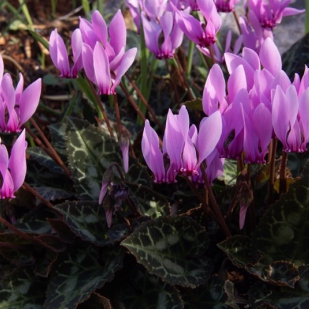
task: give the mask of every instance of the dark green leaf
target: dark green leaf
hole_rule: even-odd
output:
[[[122,309],[133,309],[140,308],[155,309],[159,308],[164,309],[183,309],[184,307],[178,290],[169,284],[161,281],[158,277],[148,274],[144,268],[138,267],[134,267],[131,271],[129,276],[125,280],[121,280],[120,284],[120,288],[117,294],[117,302]]]
[[[44,309],[60,309],[75,308],[80,303],[89,298],[89,295],[97,289],[102,287],[105,283],[111,281],[114,277],[115,272],[122,267],[123,253],[120,247],[116,248],[105,248],[103,256],[102,258],[95,248],[80,246],[74,250],[73,248],[62,257],[53,268],[47,290],[46,299],[44,305]],[[99,261],[103,259],[104,266],[103,267]]]
[[[227,299],[227,296],[224,289],[224,281],[217,276],[213,276],[208,282],[206,286],[202,285],[194,289],[188,289],[184,290],[181,294],[184,300],[186,309],[227,309],[229,308],[225,303]]]
[[[68,225],[73,232],[83,240],[87,241],[100,246],[103,246],[111,243],[111,242],[107,234],[108,229],[107,227],[104,208],[96,202],[90,201],[68,201],[54,207],[64,215],[64,220]]]
[[[70,167],[75,184],[76,189],[82,199],[98,200],[102,182],[102,177],[107,168],[115,161],[120,166],[122,166],[122,157],[120,148],[117,142],[86,121],[71,117],[67,117],[67,148]],[[148,185],[150,180],[145,168],[139,165],[136,160],[130,157],[130,165],[129,172],[126,174],[129,180],[146,185]]]
[[[34,275],[31,269],[25,268],[17,268],[11,273],[0,280],[0,308],[3,309],[42,309],[42,305],[44,301],[45,297],[46,285],[46,281]]]
[[[213,267],[210,261],[206,258],[205,253],[208,246],[208,236],[204,229],[193,220],[187,217],[172,217],[161,217],[143,225],[135,231],[126,239],[122,243],[137,259],[137,261],[144,265],[150,273],[157,275],[170,284],[193,287],[206,283],[211,273]]]
[[[103,296],[97,293],[92,293],[89,299],[88,299],[84,302],[78,305],[77,309],[112,309],[111,305],[109,300]]]
[[[125,182],[129,188],[132,193],[131,197],[135,205],[141,214],[155,218],[159,217],[163,215],[170,215],[170,207],[169,203],[166,198],[148,187],[132,183]]]

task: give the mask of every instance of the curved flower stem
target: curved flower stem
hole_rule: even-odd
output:
[[[241,32],[241,30],[239,22],[238,16],[235,10],[234,9],[233,14],[234,18],[237,25],[237,27],[239,31],[240,34]]]
[[[118,136],[118,140],[120,139],[122,128],[121,120],[120,115],[118,100],[116,92],[113,96],[113,101],[115,110],[117,126]]]
[[[188,56],[187,63],[186,74],[187,78],[189,78],[191,74],[191,73],[193,58],[195,43],[192,41],[190,41],[189,44]]]
[[[216,217],[212,210],[210,208],[208,203],[198,191],[194,185],[191,181],[187,176],[183,176],[187,183],[190,187],[194,193],[200,201],[200,202],[203,206],[205,217],[209,214],[212,218],[214,220],[216,220]]]
[[[275,163],[277,144],[277,139],[272,139],[271,145],[270,150],[271,148],[270,158],[269,165],[270,163],[269,180],[269,197],[268,201],[269,205],[273,202],[273,195],[275,179]]]
[[[146,107],[150,115],[151,115],[152,119],[158,126],[161,131],[164,132],[164,128],[163,127],[156,116],[155,113],[148,103],[143,95],[132,79],[130,77],[128,74],[125,74],[125,75],[133,87],[139,97],[140,97],[141,101]]]
[[[208,192],[209,198],[211,202],[213,209],[214,212],[216,216],[216,220],[221,227],[227,237],[232,236],[232,235],[228,227],[222,214],[218,204],[217,203],[210,184],[205,170],[206,170],[205,162],[201,164],[201,169],[203,177],[204,183],[205,181],[206,188]]]
[[[179,70],[180,78],[180,80],[182,80],[184,85],[187,90],[190,100],[194,100],[195,98],[195,96],[193,94],[189,85],[183,69],[180,62],[178,57],[176,53],[175,52],[174,58],[177,64],[177,70]]]
[[[97,106],[102,114],[107,126],[108,130],[110,134],[111,138],[114,138],[114,134],[107,115],[102,102],[97,93],[91,81],[85,76],[86,79],[93,95],[95,98],[97,105]]]
[[[48,140],[43,132],[37,124],[35,120],[34,120],[32,116],[30,119],[30,122],[34,127],[35,128],[42,139],[52,155],[52,157],[59,165],[70,178],[70,172],[58,154],[54,148]]]
[[[288,158],[288,154],[287,152],[283,152],[281,160],[280,173],[279,194],[288,192],[287,191],[286,174],[286,167]]]
[[[137,105],[132,98],[125,86],[121,83],[120,86],[123,92],[125,93],[126,97],[134,109],[135,111],[140,117],[143,121],[143,123],[144,123],[146,119],[142,112],[139,109]]]

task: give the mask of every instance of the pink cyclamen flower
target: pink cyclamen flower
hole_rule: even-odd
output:
[[[146,120],[142,138],[142,143],[141,143],[143,155],[148,166],[153,173],[155,177],[155,182],[161,183],[166,181],[166,176],[163,159],[163,154],[160,148],[159,142],[159,138],[157,134],[154,129],[150,125],[149,120]]]
[[[26,173],[26,153],[27,143],[25,140],[25,130],[23,130],[19,137],[16,140],[12,148],[10,158],[7,150],[6,145],[0,144],[0,170],[2,183],[0,191],[0,199],[11,198],[15,198],[14,194],[22,185],[24,181]]]
[[[180,28],[175,19],[175,15],[174,11],[167,10],[163,14],[158,20],[148,18],[142,11],[141,15],[143,26],[145,38],[145,43],[148,49],[154,54],[156,58],[161,59],[167,59],[173,57],[176,49],[180,46],[183,40],[183,33]]]
[[[41,92],[41,79],[38,79],[27,87],[25,90],[23,90],[24,84],[23,76],[20,72],[19,76],[20,78],[16,89],[14,89],[13,82],[11,77],[8,73],[3,76],[1,83],[0,104],[0,127],[3,132],[20,132],[22,124],[29,120],[34,113],[39,103],[40,96]]]
[[[290,4],[291,0],[249,0],[248,5],[250,9],[255,15],[263,28],[267,28],[272,29],[278,24],[279,24],[284,16],[289,16],[305,12],[305,10],[300,10],[286,7]]]
[[[171,3],[172,8],[176,11],[176,21],[179,25],[181,29],[191,41],[202,47],[212,46],[216,41],[216,36],[221,26],[222,22],[221,18],[217,11],[216,7],[213,1],[197,0],[197,4],[205,19],[206,23],[203,21],[199,21],[191,15],[190,15],[188,10],[180,11]]]
[[[137,52],[137,48],[132,48],[125,52],[126,40],[126,29],[123,17],[120,10],[118,11],[111,21],[108,30],[106,24],[103,18],[99,12],[95,11],[92,16],[92,24],[81,18],[80,27],[84,43],[82,45],[82,59],[85,72],[88,78],[97,85],[99,94],[115,94],[115,88],[120,82],[122,77],[132,64],[135,58]],[[109,33],[110,39],[108,39],[108,34]]]
[[[214,0],[218,12],[230,12],[234,11],[235,5],[240,1],[238,0]]]
[[[57,28],[50,34],[49,47],[50,55],[53,62],[56,67],[60,72],[60,76],[64,78],[75,78],[78,76],[78,72],[82,69],[82,61],[81,57],[82,45],[82,37],[81,32],[78,28],[72,33],[71,42],[73,58],[73,64],[71,69],[67,49],[61,36],[57,32]]]

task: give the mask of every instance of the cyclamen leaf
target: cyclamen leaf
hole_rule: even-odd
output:
[[[88,308],[95,309],[112,309],[111,305],[109,300],[103,296],[97,293],[92,293],[89,299],[88,299],[84,302],[78,305],[77,309],[90,309]]]
[[[99,246],[103,246],[111,243],[111,242],[107,234],[108,230],[105,215],[105,211],[103,206],[98,204],[98,202],[88,201],[68,201],[66,202],[55,206],[56,209],[61,212],[64,216],[64,220],[73,232],[83,240],[87,241]]]
[[[143,224],[121,243],[124,246],[137,258],[137,261],[145,266],[151,274],[155,274],[170,284],[190,287],[194,287],[206,283],[213,269],[212,263],[207,259],[205,255],[208,244],[208,236],[204,229],[193,220],[187,217],[180,217],[172,216],[170,217],[160,217],[148,223]]]
[[[105,283],[111,281],[114,277],[115,272],[122,267],[123,253],[122,247],[105,249],[103,258],[104,266],[102,266],[97,262],[103,257],[100,257],[98,251],[93,248],[80,245],[78,248],[72,250],[62,257],[60,261],[53,268],[47,290],[46,299],[43,309],[59,309],[76,308],[77,305],[89,298],[89,295],[97,289],[102,287]]]
[[[290,185],[289,190],[286,194],[281,195],[280,199],[271,206],[269,210],[261,220],[255,230],[252,239],[252,246],[263,256],[267,257],[270,262],[283,260],[298,264],[301,263],[309,264],[309,249],[308,245],[309,225],[309,161],[307,161],[301,179]]]
[[[260,281],[254,284],[249,291],[249,296],[251,305],[253,309],[264,308],[289,309],[307,309],[309,306],[309,265],[299,267],[300,279],[293,290],[289,287],[275,286],[261,282]],[[262,307],[265,303],[269,306]]]
[[[0,308],[3,309],[42,309],[42,305],[44,301],[45,295],[46,285],[46,281],[41,278],[34,275],[32,270],[28,268],[15,268],[11,273],[3,277],[0,281]]]
[[[122,167],[122,157],[120,147],[116,141],[86,121],[71,117],[67,117],[67,152],[69,160],[69,167],[72,173],[72,176],[75,183],[75,187],[82,199],[87,200],[98,200],[101,187],[103,174],[110,165],[115,162]],[[137,161],[130,157],[130,167],[127,175],[128,180],[145,185],[150,185],[150,179],[145,168],[139,165]]]
[[[227,295],[224,289],[224,280],[223,280],[217,276],[212,276],[206,286],[202,285],[192,290],[186,289],[181,294],[184,300],[186,309],[228,309],[229,307],[225,303],[227,300]]]
[[[161,281],[158,277],[148,274],[146,270],[139,265],[137,265],[131,269],[129,275],[119,281],[120,287],[117,293],[117,302],[122,309],[134,309],[138,308],[157,309],[157,308],[164,309],[183,309],[184,305],[179,292],[176,288],[167,283]]]

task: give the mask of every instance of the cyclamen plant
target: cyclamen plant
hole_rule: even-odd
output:
[[[308,235],[309,202],[309,156],[307,150],[309,138],[309,69],[304,65],[304,73],[289,79],[280,54],[273,40],[273,29],[283,17],[304,12],[288,7],[290,0],[249,0],[245,2],[246,15],[238,17],[235,8],[240,1],[127,0],[126,4],[137,29],[126,30],[127,21],[120,9],[109,19],[100,13],[100,6],[89,15],[90,20],[80,15],[78,26],[66,40],[60,28],[51,30],[49,42],[30,31],[49,51],[50,59],[57,71],[50,80],[50,75],[30,83],[23,74],[6,73],[0,56],[0,224],[0,261],[1,271],[0,308],[78,308],[131,308],[194,309],[199,308],[306,309],[308,302],[309,270]],[[233,15],[239,27],[238,37],[233,41],[231,32],[219,42],[222,19],[221,12]],[[47,89],[70,92],[70,100],[62,111],[54,101],[47,107],[49,95],[39,96]],[[185,35],[190,40],[188,51],[182,42]],[[201,61],[193,60],[193,52],[199,54]],[[51,80],[56,80],[56,87],[50,88]],[[140,50],[134,46],[140,40]]]

